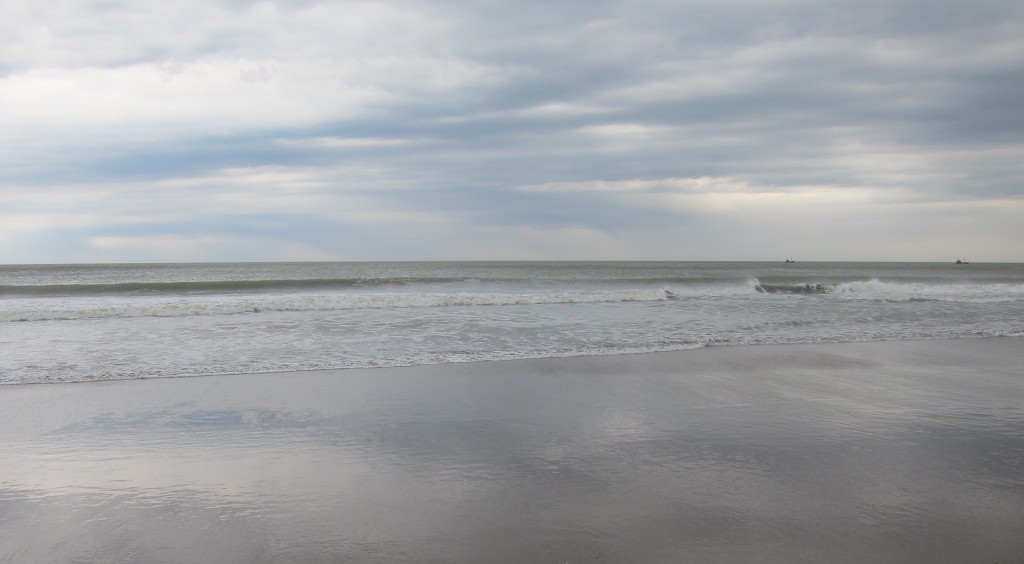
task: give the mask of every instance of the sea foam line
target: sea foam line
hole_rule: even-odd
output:
[[[19,306],[10,306],[0,310],[0,321],[13,322],[112,318],[175,317],[246,314],[270,312],[326,311],[361,309],[393,309],[437,307],[534,305],[586,303],[652,302],[670,299],[670,293],[664,290],[644,290],[623,292],[537,293],[387,293],[292,296],[203,296],[164,298],[145,297],[112,299],[74,300],[35,300]]]

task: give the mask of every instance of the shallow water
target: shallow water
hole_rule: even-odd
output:
[[[0,383],[42,383],[363,367],[402,366],[471,361],[679,350],[707,345],[860,341],[1024,335],[1024,265],[1018,264],[631,262],[467,263],[322,263],[0,266]]]
[[[716,348],[676,353],[453,365],[402,369],[6,387],[0,393],[7,428],[0,445],[0,561],[279,562],[383,561],[388,562],[667,562],[690,561],[827,562],[1013,562],[1024,553],[1024,384],[1019,339],[981,339],[956,341]]]

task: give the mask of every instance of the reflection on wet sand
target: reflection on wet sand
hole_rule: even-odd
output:
[[[973,341],[731,348],[651,355],[508,362],[382,370],[142,381],[87,385],[0,388],[0,406],[15,417],[0,446],[0,560],[9,561],[283,562],[352,561],[709,561],[811,562],[918,561],[1010,561],[1024,552],[1019,532],[1024,524],[1024,414],[1019,341],[990,339]],[[984,369],[956,358],[987,358]]]

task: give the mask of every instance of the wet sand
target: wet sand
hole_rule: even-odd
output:
[[[687,562],[1024,562],[1024,340],[1016,337],[960,340],[706,348],[672,353],[496,362],[406,368],[0,387],[0,562]]]

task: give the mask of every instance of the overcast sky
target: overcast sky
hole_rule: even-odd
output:
[[[545,0],[248,1],[244,0],[0,0],[0,263],[252,260],[604,259],[731,260],[923,260],[1024,261],[1024,3],[1019,0]]]

